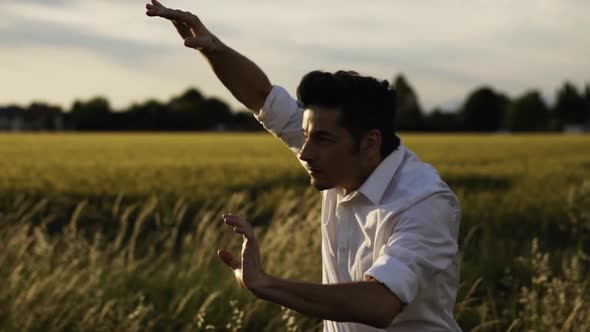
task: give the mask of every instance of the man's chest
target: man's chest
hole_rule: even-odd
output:
[[[380,250],[386,243],[392,232],[392,227],[383,221],[382,210],[372,207],[341,204],[329,207],[329,211],[323,211],[322,216],[322,244],[325,248],[323,255],[324,266],[331,271],[333,281],[342,282],[363,280],[364,272],[369,269],[380,254]]]

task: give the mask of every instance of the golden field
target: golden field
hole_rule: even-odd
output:
[[[320,195],[309,187],[309,178],[291,152],[270,134],[147,134],[114,133],[102,134],[1,134],[0,144],[0,278],[5,281],[0,293],[0,331],[321,331],[321,322],[254,298],[236,285],[232,273],[216,258],[216,249],[227,246],[237,253],[242,239],[222,226],[220,216],[224,210],[243,214],[256,226],[266,269],[274,275],[292,279],[321,282],[319,217]],[[463,211],[460,241],[462,260],[462,284],[455,315],[465,331],[590,331],[590,292],[587,281],[590,247],[590,136],[533,135],[401,134],[402,142],[437,169],[461,200]]]

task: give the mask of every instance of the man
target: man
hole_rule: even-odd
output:
[[[404,146],[393,132],[395,95],[387,83],[352,72],[340,71],[334,74],[317,71],[305,75],[297,90],[298,100],[293,99],[282,87],[271,84],[265,74],[252,62],[224,44],[204,26],[198,17],[190,13],[166,8],[156,0],[147,5],[147,15],[170,19],[183,39],[185,46],[199,50],[206,58],[219,79],[239,101],[249,108],[268,131],[283,140],[298,157],[309,173],[312,185],[322,192],[322,284],[306,283],[276,278],[265,273],[251,225],[243,218],[229,214],[223,216],[224,221],[245,238],[240,260],[225,250],[217,251],[221,260],[233,269],[239,283],[258,297],[324,320],[324,331],[461,331],[452,315],[459,279],[457,238],[460,218],[460,207],[456,197],[431,166],[422,162]]]

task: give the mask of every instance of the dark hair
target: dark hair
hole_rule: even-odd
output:
[[[394,134],[395,102],[396,94],[387,80],[380,81],[375,78],[363,76],[353,71],[339,71],[332,73],[317,70],[304,75],[297,89],[297,95],[299,106],[306,109],[311,105],[316,105],[324,107],[339,107],[341,112],[341,125],[350,132],[358,146],[363,136],[373,129],[378,129],[382,135],[381,154],[383,159],[399,146],[401,140]]]

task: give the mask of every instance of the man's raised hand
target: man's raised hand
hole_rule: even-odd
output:
[[[261,261],[259,247],[251,224],[243,218],[230,214],[223,214],[224,223],[233,227],[234,232],[243,235],[243,241],[241,259],[235,257],[225,249],[221,249],[217,252],[220,259],[228,266],[232,268],[238,284],[243,288],[247,288],[253,293],[257,291],[259,287],[263,286],[266,280],[267,276],[263,269]]]
[[[156,0],[152,0],[152,3],[145,6],[147,10],[146,15],[151,16],[155,16],[165,18],[171,21],[184,41],[185,46],[199,50],[208,51],[213,51],[218,45],[216,42],[216,37],[208,31],[208,30],[197,16],[191,13],[164,7],[161,3]]]

